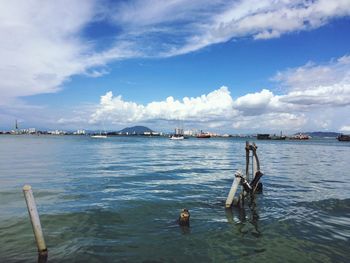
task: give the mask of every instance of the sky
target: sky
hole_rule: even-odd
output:
[[[312,131],[333,131],[350,133],[350,0],[166,0],[122,0],[118,1],[98,0],[59,0],[55,1],[23,0],[3,0],[0,4],[0,129],[13,129],[17,118],[20,128],[57,129],[119,130],[127,126],[144,125],[158,131],[172,131],[176,126],[222,133],[290,133]]]

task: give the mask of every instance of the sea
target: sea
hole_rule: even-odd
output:
[[[225,202],[236,171],[245,169],[245,143],[247,139],[231,138],[190,139],[175,141],[162,137],[110,137],[106,139],[95,139],[88,136],[60,136],[0,135],[0,262],[36,262],[38,257],[35,240],[22,189],[27,184],[32,186],[48,250],[48,262],[267,262],[350,262],[350,142],[339,142],[334,138],[303,141],[255,141],[261,165],[263,192],[250,202],[245,203],[244,209],[225,209]],[[183,207],[190,211],[190,227],[179,227],[177,220]]]

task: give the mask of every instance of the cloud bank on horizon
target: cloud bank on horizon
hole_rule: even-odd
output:
[[[204,0],[187,1],[183,0],[162,1],[158,0],[112,1],[83,0],[71,1],[18,1],[1,1],[0,16],[0,77],[0,107],[12,107],[14,100],[27,96],[58,92],[73,76],[80,75],[91,77],[100,77],[108,73],[106,66],[112,61],[134,58],[169,57],[196,51],[215,44],[241,38],[260,39],[277,38],[289,33],[315,29],[337,18],[350,16],[350,0],[318,0],[314,1],[296,0],[242,0],[238,1]],[[349,85],[350,57],[346,55],[323,65],[309,64],[277,73],[272,79],[285,88],[284,94],[274,94],[271,90],[266,89],[237,98],[232,98],[228,89],[224,87],[197,98],[186,98],[179,100],[169,97],[165,101],[153,102],[143,105],[123,100],[121,96],[113,97],[112,92],[102,96],[100,104],[89,119],[90,123],[96,123],[106,118],[116,122],[121,119],[125,122],[136,121],[182,119],[195,122],[209,121],[214,128],[231,123],[232,128],[243,129],[257,125],[257,119],[262,127],[289,127],[297,129],[309,123],[317,124],[317,127],[329,127],[332,119],[341,111],[344,117],[349,109]],[[108,44],[100,43],[98,39],[89,39],[84,32],[88,26],[100,23],[104,23],[117,29]],[[86,121],[86,117],[74,117],[76,122]],[[62,118],[60,123],[68,123],[70,118]],[[349,125],[344,125],[338,128],[345,131]],[[321,108],[323,115],[318,114]]]
[[[345,56],[327,64],[317,65],[310,63],[300,67],[277,73],[272,79],[276,81],[288,91],[284,94],[278,95],[267,89],[253,93],[249,93],[236,99],[232,98],[228,88],[224,86],[206,95],[194,98],[185,97],[181,100],[175,100],[172,96],[163,101],[152,102],[145,105],[123,100],[121,95],[114,97],[111,91],[102,96],[99,105],[88,121],[93,124],[105,121],[115,124],[165,120],[178,120],[198,123],[203,122],[210,123],[212,127],[229,126],[236,129],[263,129],[267,130],[280,129],[298,130],[306,125],[311,128],[316,127],[327,129],[340,110],[343,116],[350,112],[350,73],[349,69],[350,63],[350,56]],[[318,112],[332,112],[323,116],[314,117]],[[338,129],[344,131],[350,131],[349,126],[343,126]],[[322,77],[312,82],[318,75]]]

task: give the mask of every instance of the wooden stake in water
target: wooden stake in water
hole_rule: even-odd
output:
[[[250,146],[249,141],[246,141],[246,147],[245,145],[246,155],[246,179],[249,181],[250,180],[249,175],[249,162],[250,150]],[[254,174],[253,175],[254,177]]]
[[[39,254],[40,255],[46,256],[47,254],[47,249],[44,238],[41,225],[39,216],[34,198],[31,186],[30,185],[26,185],[23,187],[23,191],[27,206],[29,215],[30,217],[36,241]]]
[[[233,182],[228,196],[225,204],[226,208],[232,207],[231,206],[234,200],[235,193],[236,193],[242,177],[242,175],[241,171],[237,171],[239,172],[236,172],[234,181]],[[237,175],[239,176],[236,176]]]

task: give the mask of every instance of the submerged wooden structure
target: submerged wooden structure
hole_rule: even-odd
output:
[[[233,205],[243,207],[245,198],[249,196],[249,197],[253,198],[256,193],[260,193],[262,190],[262,183],[259,182],[263,174],[260,170],[260,164],[259,159],[257,153],[257,147],[255,143],[250,144],[247,140],[245,148],[246,154],[246,159],[245,176],[240,169],[235,173],[235,177],[228,195],[225,205],[226,208],[230,208]],[[252,176],[250,176],[250,165],[252,166]],[[240,192],[237,196],[236,194],[239,188]],[[250,157],[252,157],[252,162],[250,163]]]

